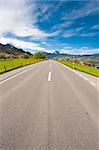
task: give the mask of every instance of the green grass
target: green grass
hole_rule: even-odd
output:
[[[99,70],[96,69],[91,67],[79,64],[75,63],[73,65],[73,62],[69,62],[61,60],[58,60],[59,62],[73,69],[73,68],[80,71],[85,72],[89,74],[94,75],[94,76],[99,77]]]
[[[21,58],[19,59],[12,59],[0,60],[0,74],[14,69],[25,66],[31,64],[37,63],[37,62],[41,61],[41,59],[27,58],[28,59]]]

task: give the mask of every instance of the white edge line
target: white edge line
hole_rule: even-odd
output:
[[[78,75],[81,77],[83,77],[83,75],[81,74]]]
[[[48,82],[51,81],[51,72],[49,72],[48,75]]]
[[[91,85],[96,86],[93,82],[90,82]]]
[[[86,80],[89,80],[85,77],[82,77]]]
[[[76,73],[78,72],[74,70],[69,67],[64,65],[63,63],[62,65],[70,70],[75,73]],[[83,79],[88,80],[87,78],[82,75],[83,74],[78,73],[79,76],[85,78]],[[96,86],[93,82],[89,82],[91,85]]]
[[[8,81],[24,73],[24,72],[28,72],[27,71],[32,69],[33,66],[32,66],[27,69],[16,74],[12,76],[7,78],[7,79],[2,80],[4,81],[0,81],[0,85],[6,82],[7,81]]]

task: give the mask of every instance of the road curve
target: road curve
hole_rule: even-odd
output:
[[[98,133],[99,129],[98,118],[99,111],[98,106],[98,86],[97,82],[90,81],[89,77],[80,74],[80,72],[74,71],[57,62],[52,60],[48,60],[41,63],[36,64],[30,68],[25,68],[23,72],[19,72],[15,75],[9,72],[9,76],[6,74],[2,75],[2,79],[0,82],[0,150],[97,150],[99,147],[99,138]],[[94,80],[98,80],[95,77]]]

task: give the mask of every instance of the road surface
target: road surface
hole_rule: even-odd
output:
[[[17,70],[4,74],[0,76],[0,150],[98,150],[99,146],[98,132],[99,127],[98,120],[98,79],[89,75],[72,70],[57,62],[52,60],[41,62],[24,68],[23,70],[17,72]]]

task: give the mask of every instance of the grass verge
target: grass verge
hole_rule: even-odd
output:
[[[12,59],[0,60],[0,74],[5,73],[3,72],[7,72],[14,69],[22,67],[27,65],[36,63],[42,61],[42,59],[26,58],[28,59],[22,58],[18,59]]]
[[[73,69],[77,70],[90,74],[94,76],[99,77],[99,70],[96,69],[91,67],[79,64],[71,62],[63,61],[64,60],[59,60],[57,61]]]

